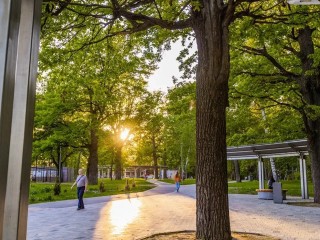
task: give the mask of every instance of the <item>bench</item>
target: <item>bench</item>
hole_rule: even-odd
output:
[[[273,190],[271,189],[256,189],[256,191],[258,194],[258,198],[261,199],[272,200],[273,198]],[[289,189],[282,189],[282,192],[283,200],[286,200],[286,194],[288,190]]]
[[[260,199],[273,200],[273,190],[271,189],[256,189],[256,191],[258,194],[258,198]]]
[[[283,199],[284,200],[288,199],[286,198],[286,194],[288,190],[289,189],[282,189],[282,193]]]

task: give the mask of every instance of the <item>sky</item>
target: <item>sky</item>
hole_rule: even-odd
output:
[[[182,74],[179,71],[179,62],[176,60],[179,55],[179,53],[182,49],[182,46],[180,41],[176,41],[178,42],[173,43],[170,50],[164,52],[162,60],[158,65],[159,68],[149,77],[148,82],[148,89],[149,91],[153,91],[160,90],[164,92],[167,92],[168,87],[173,87],[174,85],[172,80],[172,76],[174,76],[178,78],[179,79]]]

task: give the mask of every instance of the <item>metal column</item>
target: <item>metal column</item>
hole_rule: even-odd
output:
[[[276,170],[274,158],[270,158],[270,163],[273,177],[275,181],[278,181],[277,173]]]
[[[0,1],[0,24],[2,31],[0,38],[0,131],[0,183],[0,238],[9,240],[14,239],[26,239],[28,203],[28,199],[32,145],[32,137],[35,95],[35,85],[38,57],[41,7],[41,0],[10,0],[8,1]]]
[[[258,162],[258,167],[259,183],[259,189],[264,189],[264,165],[263,161],[261,157],[259,157]]]
[[[307,178],[306,171],[306,160],[304,159],[304,155],[301,154],[300,157],[299,161],[300,163],[300,173],[301,189],[301,193],[302,199],[309,199],[308,190]]]
[[[137,174],[137,170],[140,168],[134,168],[134,177],[137,178],[138,178]]]
[[[0,184],[0,238],[2,239],[4,212],[4,207],[5,201],[8,169],[9,155],[9,143],[12,118],[13,96],[14,84],[16,68],[16,63],[18,39],[18,35],[21,4],[19,0],[0,1],[0,24],[1,28],[0,41]]]

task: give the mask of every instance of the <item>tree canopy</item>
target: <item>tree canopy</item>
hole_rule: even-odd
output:
[[[312,37],[318,38],[314,26],[318,25],[317,20],[310,20],[309,16],[317,13],[317,7],[294,8],[287,5],[285,1],[246,0],[225,1],[221,0],[177,1],[132,0],[128,1],[71,1],[44,1],[42,28],[44,39],[43,45],[47,46],[48,67],[51,63],[55,63],[62,79],[68,75],[64,87],[82,96],[71,109],[82,109],[78,114],[87,117],[88,135],[89,157],[88,168],[93,167],[93,176],[98,160],[99,129],[107,120],[119,121],[119,115],[111,114],[110,109],[118,104],[117,95],[121,96],[127,102],[121,92],[125,85],[120,85],[119,94],[105,90],[119,83],[131,84],[140,78],[136,74],[148,75],[154,68],[154,63],[159,60],[161,49],[169,47],[168,42],[180,38],[184,41],[194,38],[197,45],[197,56],[188,56],[183,51],[181,57],[188,59],[181,68],[186,69],[185,76],[190,76],[196,72],[196,114],[190,107],[195,96],[188,91],[194,87],[187,84],[173,89],[168,95],[167,119],[162,123],[161,116],[155,112],[149,111],[152,116],[143,124],[148,135],[153,137],[153,160],[156,167],[158,156],[157,150],[163,148],[163,160],[180,159],[182,169],[196,152],[197,204],[197,239],[231,239],[227,189],[227,171],[226,152],[227,142],[238,144],[261,139],[259,132],[269,139],[284,139],[285,132],[275,131],[276,125],[270,119],[278,118],[287,119],[280,110],[280,106],[291,107],[285,110],[287,114],[292,114],[295,120],[290,122],[295,131],[291,136],[302,136],[301,131],[294,123],[301,124],[301,120],[293,113],[292,109],[302,114],[302,119],[312,149],[320,149],[318,110],[319,103],[317,42]],[[320,180],[320,151],[313,151],[313,179],[316,185]],[[169,127],[163,131],[163,139],[149,131],[148,123],[161,132],[164,125]],[[108,55],[110,46],[123,55],[118,57]],[[192,141],[194,123],[196,123],[196,145],[194,150]],[[249,116],[249,119],[243,119],[239,125],[231,121],[241,116]],[[72,74],[67,74],[76,60],[82,68],[73,68]],[[320,187],[315,192],[315,201],[319,201]],[[242,100],[233,102],[229,99],[229,87],[233,98]],[[113,66],[109,70],[116,73],[108,75],[105,70],[109,66]],[[50,49],[59,49],[60,55],[53,54]],[[52,64],[45,74],[52,76]],[[255,127],[243,126],[253,122],[257,123]],[[196,60],[196,69],[189,65]],[[167,150],[174,145],[175,153]],[[120,146],[116,155],[121,159]],[[77,79],[72,90],[73,78]],[[120,108],[124,115],[127,109]],[[117,60],[108,65],[110,59]],[[85,111],[79,105],[87,107]],[[227,116],[230,121],[227,128]],[[111,37],[115,38],[110,45]],[[231,131],[238,131],[235,135]]]

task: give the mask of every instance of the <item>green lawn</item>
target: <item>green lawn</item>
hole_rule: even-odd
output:
[[[195,179],[186,179],[182,181],[181,184],[182,185],[186,185],[195,184]],[[176,182],[172,179],[161,179],[163,180],[158,180],[160,181],[173,184]]]
[[[99,192],[99,185],[89,185],[89,191],[85,193],[85,198],[113,195],[117,194],[138,192],[145,191],[156,186],[142,179],[135,179],[136,187],[132,187],[132,179],[129,179],[130,190],[128,191],[125,190],[126,180],[120,180],[100,179],[99,182],[102,181],[105,187],[105,192]],[[76,199],[76,186],[71,190],[72,183],[61,183],[61,192],[59,196],[55,196],[53,191],[54,183],[31,183],[30,188],[29,203],[37,203],[55,201],[71,199]],[[257,189],[259,185],[258,181],[245,181],[247,182],[235,183],[228,183],[228,187],[229,193],[234,194],[257,194],[255,190]],[[283,189],[288,189],[287,195],[292,196],[301,196],[300,181],[281,181]],[[186,179],[180,183],[182,185],[195,184],[195,179]],[[309,190],[309,195],[313,197],[313,188],[311,182],[308,182]],[[174,180],[170,179],[164,179],[160,181],[174,184]]]
[[[132,188],[132,179],[129,179],[129,184],[130,190],[128,191],[125,190],[126,183],[126,179],[120,180],[100,179],[99,182],[103,181],[105,188],[105,192],[99,192],[99,185],[89,185],[88,190],[85,194],[86,198],[112,195],[126,193],[131,193],[145,191],[156,186],[142,179],[135,179],[136,186]],[[72,190],[71,187],[72,183],[61,183],[61,192],[59,196],[55,196],[53,191],[54,187],[54,183],[31,183],[30,186],[29,199],[29,203],[37,203],[53,201],[57,201],[77,198],[76,191],[76,185]]]
[[[236,183],[228,183],[228,192],[231,194],[257,194],[255,190],[259,188],[259,182],[257,181],[244,181],[246,182]],[[301,181],[297,180],[295,181],[281,181],[283,190],[284,189],[288,189],[287,195],[292,196],[301,196],[301,191],[300,182]],[[195,179],[186,179],[181,183],[182,185],[195,184]],[[313,187],[311,182],[308,182],[308,188],[310,197],[311,196],[313,196]],[[159,181],[170,183],[174,184],[174,180],[170,179],[164,179]],[[267,181],[265,181],[265,188],[267,188]]]
[[[255,190],[259,188],[259,182],[257,181],[247,181],[249,182],[233,183],[228,183],[228,187],[229,193],[240,194],[257,194]],[[281,181],[283,190],[284,189],[288,189],[287,195],[292,196],[301,196],[301,191],[300,182],[301,181],[297,180],[295,181]],[[308,181],[308,185],[309,195],[313,197],[313,190],[312,183]],[[268,182],[266,181],[265,180],[265,184]],[[265,189],[266,188],[268,187],[265,185]]]

